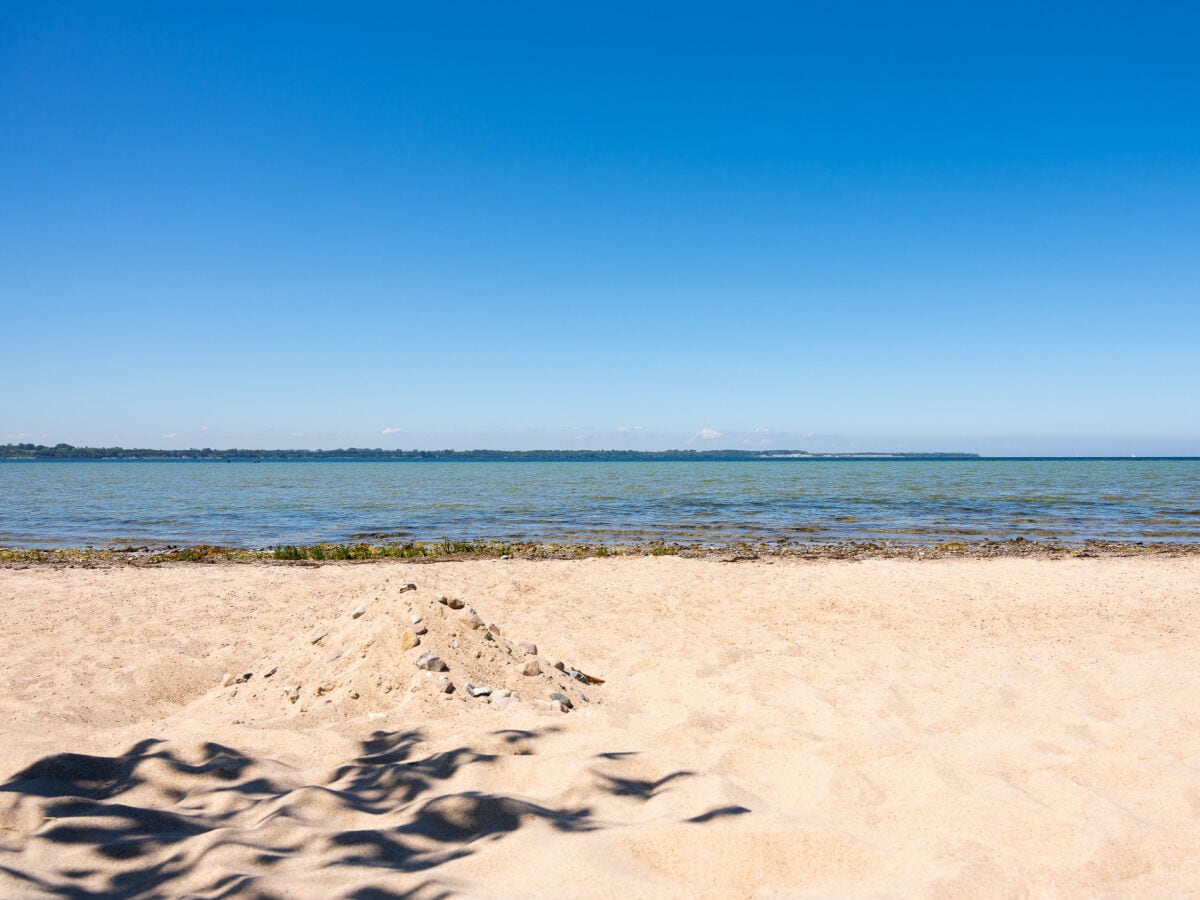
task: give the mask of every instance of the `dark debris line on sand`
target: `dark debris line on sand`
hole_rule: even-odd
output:
[[[1029,540],[1021,537],[1010,539],[913,543],[878,541],[850,541],[824,544],[736,543],[717,546],[657,543],[623,545],[474,542],[392,545],[340,545],[318,544],[305,547],[286,546],[269,549],[230,548],[211,545],[103,548],[22,548],[0,547],[0,566],[43,565],[59,566],[132,565],[230,562],[304,566],[363,563],[387,560],[427,563],[479,559],[572,559],[617,557],[674,556],[732,562],[772,559],[826,560],[987,558],[1006,557],[1059,559],[1070,558],[1154,556],[1184,557],[1200,555],[1200,543]]]

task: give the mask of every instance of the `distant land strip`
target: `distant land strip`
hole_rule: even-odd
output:
[[[894,453],[860,452],[816,453],[800,450],[675,450],[653,451],[619,450],[539,450],[517,451],[479,449],[475,450],[406,450],[350,448],[328,450],[264,449],[161,449],[106,447],[78,447],[63,443],[52,446],[22,443],[0,445],[0,459],[21,460],[385,460],[534,461],[730,461],[786,459],[979,459],[978,453],[948,452]]]

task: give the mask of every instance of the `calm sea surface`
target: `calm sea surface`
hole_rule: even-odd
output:
[[[1007,537],[1200,542],[1200,459],[1065,460],[574,462],[235,461],[0,462],[0,546],[204,543],[256,547],[285,543],[462,539],[635,542],[658,539],[716,544],[745,539],[798,542],[866,539],[916,542]]]

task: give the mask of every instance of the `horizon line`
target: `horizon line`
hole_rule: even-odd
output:
[[[0,445],[0,461],[108,460],[149,458],[172,459],[201,457],[209,459],[270,457],[279,458],[301,458],[312,455],[328,459],[349,456],[383,459],[433,459],[451,457],[499,457],[514,461],[533,460],[540,456],[576,458],[606,455],[628,460],[683,456],[701,459],[724,455],[757,460],[818,459],[918,459],[977,460],[1060,459],[1119,460],[1123,459],[1186,460],[1200,459],[1198,455],[1176,454],[1037,454],[984,455],[976,451],[946,450],[847,450],[811,451],[799,449],[728,448],[701,448],[689,447],[648,450],[621,448],[540,448],[523,450],[486,448],[388,449],[379,447],[305,448],[260,448],[246,447],[220,448],[169,448],[73,445],[61,442],[55,445],[22,443]]]

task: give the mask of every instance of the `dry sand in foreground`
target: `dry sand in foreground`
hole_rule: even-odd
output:
[[[0,569],[5,644],[0,671],[0,896],[302,896],[722,896],[864,894],[993,895],[1018,893],[1179,895],[1200,883],[1200,559],[983,560],[725,563],[667,558],[442,563]],[[443,655],[456,691],[446,695],[413,661],[428,650]],[[440,595],[464,598],[501,641],[437,602]],[[586,686],[550,666],[556,658],[607,683]],[[416,614],[427,628],[419,648],[401,649]],[[493,699],[469,697],[465,682],[493,688]],[[558,691],[575,704],[564,714],[548,694]],[[538,656],[526,656],[519,641],[537,642]],[[503,687],[518,699],[490,703]],[[252,678],[222,687],[225,673]],[[540,674],[518,673],[534,657]]]

